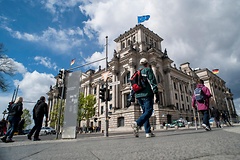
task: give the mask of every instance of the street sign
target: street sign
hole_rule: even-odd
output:
[[[113,82],[107,84],[110,86],[116,85],[120,84],[120,81],[117,81]]]

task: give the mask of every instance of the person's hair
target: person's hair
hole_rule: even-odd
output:
[[[21,97],[17,97],[14,103],[23,102],[23,98]]]
[[[40,100],[44,101],[46,99],[44,98],[46,97],[42,96],[41,95]]]
[[[198,83],[203,84],[204,84],[204,82],[201,78],[200,80],[199,78]]]

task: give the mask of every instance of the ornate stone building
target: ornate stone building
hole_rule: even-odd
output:
[[[222,110],[228,111],[232,116],[237,114],[236,113],[231,92],[225,85],[225,82],[220,78],[207,69],[192,70],[189,63],[180,64],[179,70],[175,65],[172,66],[173,61],[168,56],[166,48],[163,52],[161,44],[163,39],[152,31],[140,24],[122,34],[114,40],[116,43],[116,48],[114,51],[114,55],[109,64],[109,70],[110,72],[108,80],[110,82],[115,82],[120,81],[120,84],[109,86],[110,90],[110,101],[108,102],[109,120],[109,131],[126,130],[130,129],[130,124],[141,115],[141,111],[140,106],[136,103],[132,103],[131,107],[126,107],[127,99],[130,92],[130,85],[129,78],[139,67],[139,62],[141,58],[147,58],[157,79],[160,98],[160,104],[154,104],[154,112],[150,120],[151,125],[158,129],[163,122],[169,123],[180,118],[184,118],[188,121],[193,121],[193,113],[191,105],[191,96],[196,84],[195,85],[196,80],[200,78],[204,80],[207,87],[209,87],[213,96],[211,104]],[[86,95],[91,94],[95,95],[97,100],[95,116],[91,119],[87,121],[83,121],[78,125],[83,126],[97,126],[103,129],[105,128],[105,103],[99,99],[99,89],[105,86],[101,75],[106,72],[99,67],[99,71],[89,70],[82,75],[81,80],[81,91]],[[56,87],[52,87],[54,88],[48,93],[49,97],[49,106],[53,106],[57,97]]]

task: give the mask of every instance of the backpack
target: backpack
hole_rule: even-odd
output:
[[[201,102],[199,103],[203,103],[205,99],[204,92],[203,94],[202,88],[198,87],[200,88],[196,88],[194,91],[194,93],[196,101]]]
[[[130,81],[132,90],[137,93],[141,91],[142,90],[144,86],[144,82],[143,78],[141,74],[141,70],[138,70],[131,76]]]

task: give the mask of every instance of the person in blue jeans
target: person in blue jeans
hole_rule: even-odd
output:
[[[149,66],[148,61],[146,58],[142,58],[140,61],[140,65],[142,65],[141,74],[145,80],[146,83],[144,85],[146,86],[140,91],[135,93],[135,96],[138,102],[141,107],[143,112],[141,116],[135,121],[131,125],[134,131],[134,135],[135,137],[139,137],[139,128],[142,126],[144,126],[145,131],[147,139],[148,138],[156,136],[152,133],[151,128],[149,121],[149,119],[151,116],[153,112],[154,96],[155,93],[156,97],[156,101],[154,102],[158,103],[159,102],[159,98],[158,91],[157,82],[154,74],[152,69]]]
[[[193,108],[197,108],[198,111],[202,113],[203,117],[203,121],[202,126],[206,131],[210,131],[211,129],[209,121],[210,117],[209,112],[209,100],[212,95],[211,94],[209,88],[204,85],[204,81],[201,79],[198,81],[197,88],[201,88],[202,91],[204,96],[204,100],[202,101],[197,101],[196,97],[197,96],[193,94],[192,99],[192,106]]]
[[[9,107],[9,111],[7,119],[10,124],[8,129],[6,133],[1,139],[2,141],[7,143],[10,142],[15,142],[12,139],[13,136],[15,131],[16,131],[18,124],[21,119],[21,115],[23,114],[23,106],[22,101],[23,103],[23,99],[22,97],[18,97],[13,104]]]

